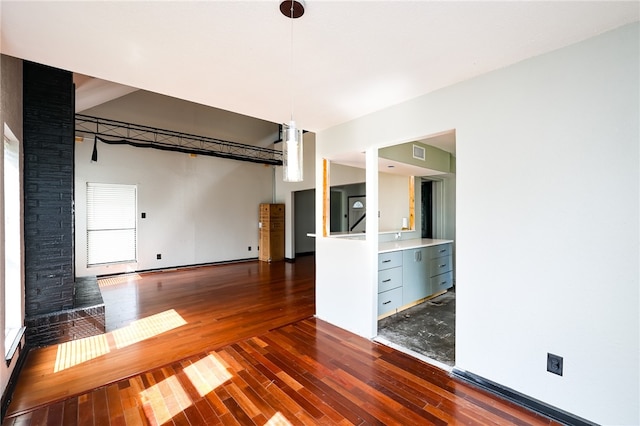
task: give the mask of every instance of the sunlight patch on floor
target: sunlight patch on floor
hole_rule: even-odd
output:
[[[133,322],[126,326],[108,333],[70,341],[58,345],[54,369],[54,373],[64,370],[106,354],[115,348],[109,342],[109,334],[114,339],[116,349],[120,349],[158,335],[188,323],[174,310],[172,309]]]
[[[288,420],[282,413],[278,412],[272,416],[265,425],[266,426],[290,426],[292,425]]]
[[[205,396],[216,388],[232,378],[232,376],[222,362],[217,358],[217,354],[213,353],[206,357],[184,368],[184,371],[198,392],[201,397]]]
[[[141,278],[140,274],[134,273],[136,274],[130,274],[100,279],[98,281],[98,287],[103,288],[117,285],[119,284],[128,283],[132,280],[136,280]]]
[[[191,400],[175,376],[172,376],[140,392],[141,400],[145,414],[151,425],[162,425],[193,404]]]
[[[116,348],[120,349],[133,344],[181,326],[187,324],[186,322],[175,310],[171,309],[133,322],[126,326],[111,332],[114,338],[116,344]]]
[[[174,375],[140,392],[139,396],[147,419],[151,425],[161,425],[167,423],[177,415],[193,404],[193,400],[189,397],[177,376]],[[217,353],[213,352],[207,356],[189,365],[182,370],[202,398],[232,378],[227,366]],[[283,416],[281,420],[275,416],[268,424],[273,425],[291,425]]]
[[[105,334],[98,335],[71,341],[60,344],[57,349],[56,361],[54,367],[54,372],[58,372],[76,365],[98,357],[110,352],[109,345]]]

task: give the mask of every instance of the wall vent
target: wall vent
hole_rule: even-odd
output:
[[[425,161],[425,153],[426,151],[424,147],[416,145],[413,145],[413,158]]]

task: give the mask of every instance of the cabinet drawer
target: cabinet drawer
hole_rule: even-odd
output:
[[[442,257],[435,259],[430,260],[430,276],[435,276],[452,270],[452,256]]]
[[[402,286],[402,267],[397,267],[395,268],[386,269],[378,272],[378,293],[380,293]]]
[[[453,286],[453,272],[449,272],[430,278],[431,290],[431,294],[435,294],[448,289]]]
[[[452,253],[452,244],[450,243],[445,243],[447,244],[443,244],[435,246],[430,246],[429,249],[429,258],[432,259],[441,257],[450,256]]]
[[[392,252],[382,253],[378,255],[378,270],[382,270],[397,267],[402,265],[402,251],[394,251]]]
[[[378,314],[379,316],[384,314],[395,310],[401,306],[402,300],[402,288],[401,287],[387,291],[378,294]]]

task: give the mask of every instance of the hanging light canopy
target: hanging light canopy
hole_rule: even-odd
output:
[[[295,19],[299,18],[304,14],[305,10],[304,0],[283,0],[280,5],[280,10],[283,15],[288,18]]]
[[[283,132],[282,136],[283,144],[283,180],[287,182],[298,182],[303,181],[303,134],[302,130],[297,128],[293,115],[294,103],[293,86],[291,89],[291,118],[288,124],[283,124]],[[291,19],[291,83],[293,83],[294,72],[293,71],[293,20],[302,16],[305,10],[303,0],[283,0],[280,5],[280,11],[286,17]]]

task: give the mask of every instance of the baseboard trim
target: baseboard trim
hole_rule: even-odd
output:
[[[0,403],[0,424],[4,424],[4,419],[12,398],[18,379],[26,360],[28,352],[31,348],[25,343],[20,346],[18,354],[18,359],[16,360],[16,364],[11,374],[6,388],[2,396]]]
[[[99,279],[107,277],[112,277],[124,275],[128,275],[134,273],[149,273],[170,271],[203,267],[238,263],[247,262],[258,261],[258,257],[254,257],[250,258],[246,258],[209,262],[203,263],[172,266],[158,268],[144,269],[132,271],[117,273],[97,275],[96,278]]]
[[[296,252],[295,257],[310,256],[315,255],[315,251],[309,251],[307,252],[303,252],[297,253]]]
[[[562,410],[501,385],[469,372],[454,367],[452,371],[453,376],[472,384],[535,412],[539,413],[562,424],[574,426],[597,426],[597,424]]]
[[[309,256],[313,256],[315,255],[315,251],[311,252],[308,252],[296,253],[294,257],[293,258],[289,258],[285,257],[285,262],[291,263],[295,263],[296,259],[296,258],[301,257]]]

